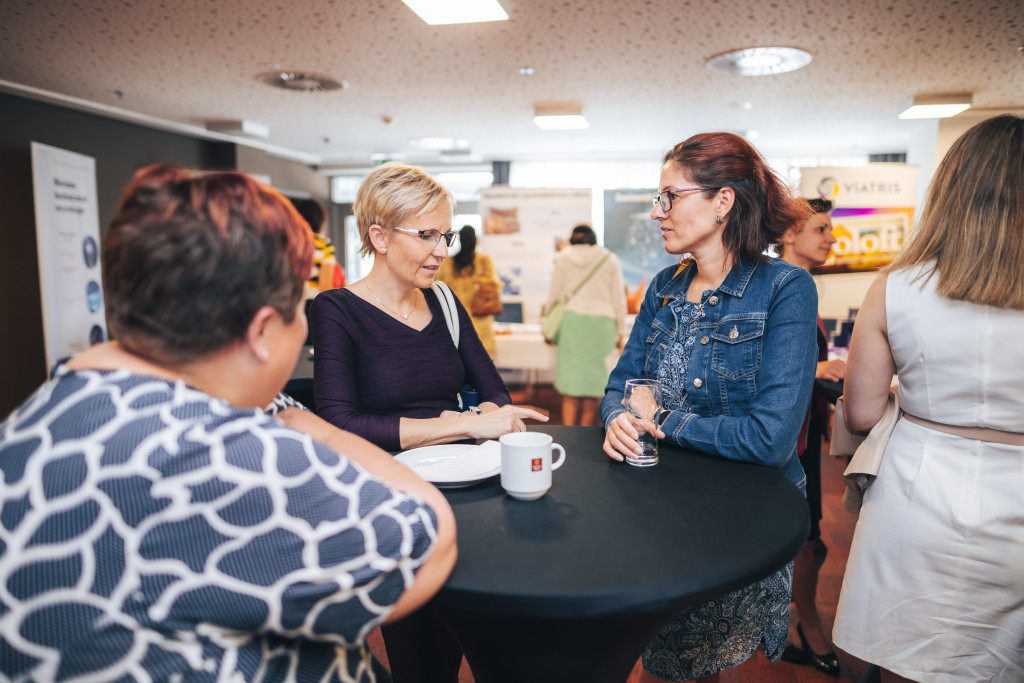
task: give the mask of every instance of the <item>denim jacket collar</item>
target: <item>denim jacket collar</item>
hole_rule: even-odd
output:
[[[745,259],[737,257],[736,262],[717,291],[741,298],[757,267],[759,261],[752,259]],[[679,274],[669,280],[657,293],[658,298],[677,299],[683,297],[696,272],[696,263],[692,263]]]

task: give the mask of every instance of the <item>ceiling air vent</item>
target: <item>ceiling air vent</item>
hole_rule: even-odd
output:
[[[275,70],[262,73],[256,76],[257,80],[268,85],[288,90],[310,92],[318,92],[335,90],[347,88],[347,83],[325,75],[308,72]]]

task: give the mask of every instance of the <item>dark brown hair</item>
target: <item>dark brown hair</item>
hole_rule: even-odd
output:
[[[1024,279],[1021,275],[1024,261],[1024,117],[1007,114],[986,120],[974,126],[956,140],[940,163],[933,178],[916,228],[887,270],[908,268],[920,264],[934,262],[935,267],[928,275],[937,274],[936,293],[951,299],[1024,311]]]
[[[314,198],[289,198],[302,218],[306,221],[312,231],[319,233],[322,229],[326,220],[326,212],[324,207],[319,201]]]
[[[695,135],[680,143],[666,153],[662,163],[673,163],[682,168],[688,178],[701,187],[711,188],[704,195],[711,199],[720,188],[730,187],[736,196],[728,216],[724,218],[723,242],[728,251],[735,256],[762,260],[768,258],[764,253],[769,245],[777,243],[790,226],[803,223],[811,216],[811,210],[808,204],[794,195],[785,184],[768,166],[758,151],[739,135],[723,132],[715,132]]]
[[[166,165],[154,165],[139,170],[124,191],[119,208],[104,239],[102,256],[105,305],[110,333],[128,350],[159,361],[186,362],[200,358],[243,338],[256,312],[264,305],[270,305],[291,323],[312,265],[313,235],[290,201],[276,191],[239,172],[194,172]]]
[[[459,237],[460,249],[458,253],[454,255],[453,260],[454,272],[460,273],[469,266],[471,275],[475,271],[474,262],[477,242],[475,229],[469,225],[465,225],[459,231]]]
[[[596,245],[597,241],[596,234],[590,226],[585,224],[581,224],[574,227],[569,240],[570,244],[581,244]]]

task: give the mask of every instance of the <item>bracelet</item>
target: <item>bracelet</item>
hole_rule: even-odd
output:
[[[482,414],[482,411],[479,406],[469,406],[466,410],[466,412],[469,412],[473,414],[478,415]]]

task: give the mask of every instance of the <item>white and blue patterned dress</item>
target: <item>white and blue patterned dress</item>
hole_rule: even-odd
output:
[[[436,516],[423,502],[394,491],[360,467],[260,411],[236,408],[184,384],[120,371],[71,371],[63,367],[0,425],[0,680],[22,681],[375,681],[365,636],[387,616],[429,554],[436,538]]]
[[[747,659],[764,640],[766,655],[774,662],[778,662],[785,646],[789,620],[793,562],[747,587],[693,605],[666,625],[646,648],[642,656],[643,667],[651,673],[669,681],[688,681],[738,665]],[[700,305],[687,301],[682,308],[679,328],[684,333],[673,339],[658,368],[658,378],[661,382],[663,407],[673,410],[690,411],[685,379],[697,335]],[[710,293],[705,290],[702,300]]]

